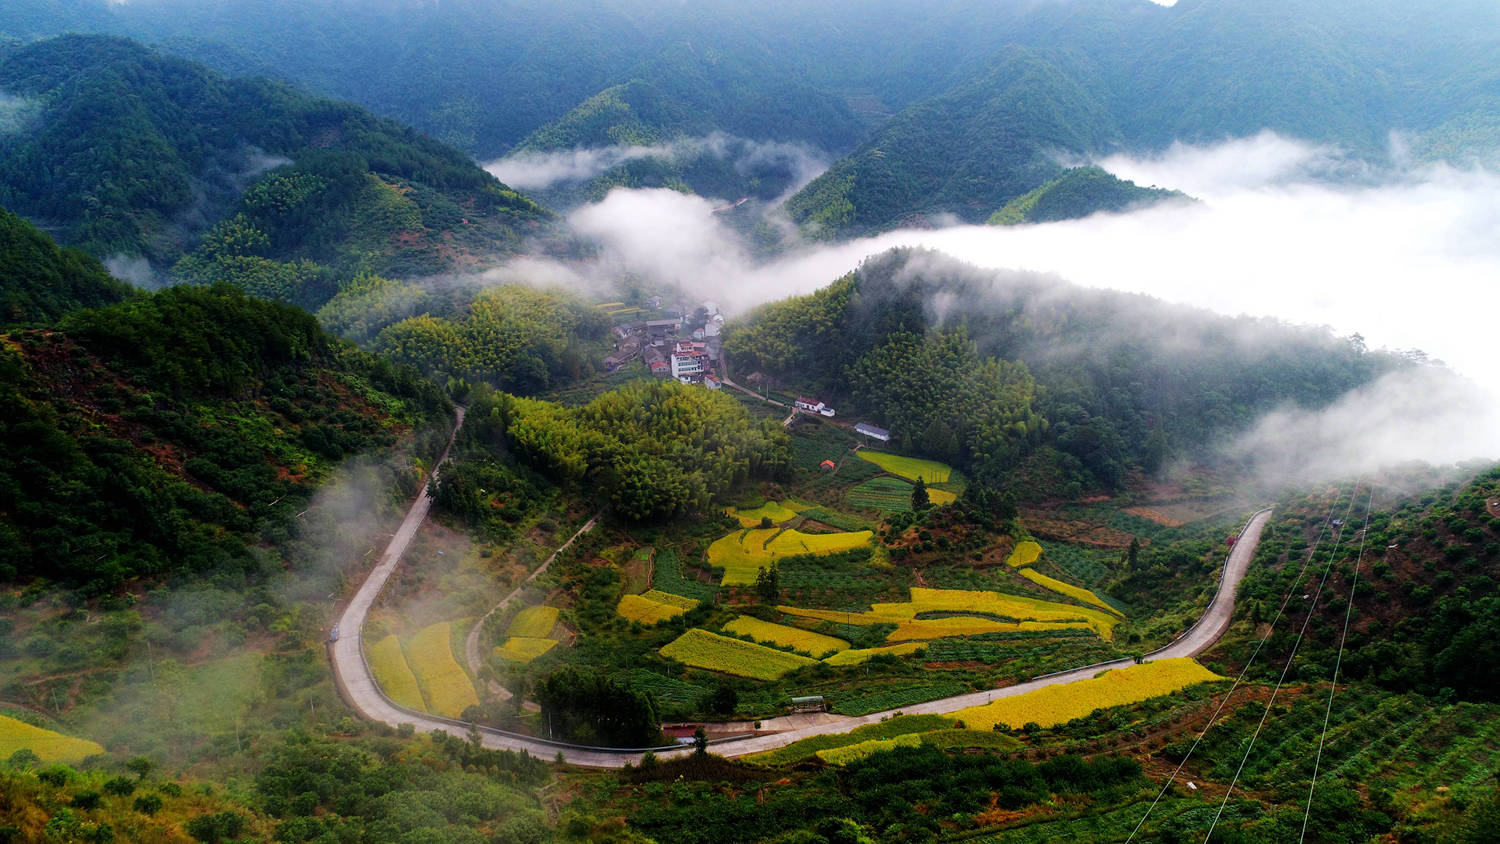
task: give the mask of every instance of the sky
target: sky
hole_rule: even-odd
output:
[[[972,226],[900,231],[835,245],[808,244],[768,263],[753,262],[737,236],[712,213],[715,201],[664,190],[620,190],[569,215],[574,229],[602,245],[600,265],[571,272],[612,276],[627,270],[699,290],[732,313],[769,300],[815,290],[856,267],[863,258],[895,246],[926,246],[982,267],[1045,273],[1080,285],[1142,293],[1231,315],[1269,316],[1296,323],[1330,326],[1341,337],[1359,332],[1371,348],[1421,349],[1475,383],[1422,385],[1450,407],[1465,406],[1465,418],[1445,420],[1439,430],[1386,431],[1383,445],[1409,438],[1447,443],[1414,456],[1446,461],[1470,456],[1500,457],[1500,356],[1491,330],[1500,296],[1500,174],[1480,169],[1408,165],[1377,173],[1331,149],[1265,133],[1209,146],[1176,145],[1153,156],[1115,156],[1096,162],[1121,177],[1183,191],[1198,201],[1065,222],[1007,228]],[[1377,407],[1399,399],[1410,411],[1414,384],[1384,384],[1387,394],[1365,397]],[[1454,390],[1470,390],[1471,403],[1456,401]],[[1319,421],[1301,420],[1311,431]]]

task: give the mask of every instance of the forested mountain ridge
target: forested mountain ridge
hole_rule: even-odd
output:
[[[125,580],[218,570],[254,570],[265,562],[251,547],[284,536],[288,525],[320,480],[345,456],[393,443],[397,435],[446,414],[450,404],[434,386],[325,334],[309,314],[288,306],[251,299],[235,288],[179,286],[107,307],[73,312],[54,327],[4,334],[0,358],[0,426],[7,444],[0,467],[0,581],[46,578],[97,593],[113,589]]]
[[[0,207],[0,325],[23,325],[48,323],[74,310],[122,301],[133,294],[130,286],[112,278],[93,256],[76,249],[61,249],[49,238],[24,219]]]
[[[362,270],[428,273],[465,266],[478,258],[516,250],[523,232],[548,216],[539,206],[496,181],[459,152],[354,106],[312,98],[276,82],[227,78],[187,60],[169,57],[123,39],[94,36],[66,36],[26,46],[0,63],[0,89],[33,105],[19,130],[0,138],[0,201],[58,231],[65,242],[104,256],[143,256],[165,271],[189,251],[195,254],[176,274],[194,281],[230,280],[263,295],[315,306],[332,293],[330,275]]]
[[[1178,191],[1152,187],[1141,187],[1128,180],[1122,180],[1097,167],[1081,167],[1070,169],[1039,187],[1011,201],[989,218],[987,222],[993,225],[1010,225],[1046,222],[1080,218],[1099,212],[1120,212],[1171,200],[1187,201],[1188,197]]]
[[[1041,277],[982,270],[936,253],[896,249],[868,260],[855,272],[817,293],[764,306],[733,326],[724,346],[737,378],[758,371],[836,397],[890,425],[901,447],[958,462],[978,477],[997,481],[1031,454],[1049,465],[1034,496],[1094,487],[1115,488],[1135,469],[1156,470],[1171,456],[1200,456],[1275,407],[1288,403],[1316,408],[1404,363],[1397,355],[1367,351],[1359,341],[1334,338],[1324,329],[1297,328],[1268,320],[1223,317],[1134,295],[1080,289]],[[1004,448],[977,449],[965,442],[989,429],[988,441],[1007,443]],[[983,411],[944,409],[949,401],[998,404]],[[973,382],[992,365],[1009,375]]]

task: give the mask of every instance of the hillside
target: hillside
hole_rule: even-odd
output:
[[[1013,225],[1075,219],[1101,212],[1120,212],[1172,200],[1188,200],[1181,192],[1167,189],[1139,187],[1129,180],[1122,180],[1097,167],[1071,168],[1056,178],[1011,201],[988,219],[990,225]]]
[[[72,314],[54,328],[5,335],[0,384],[9,445],[0,461],[0,533],[0,581],[46,579],[100,593],[129,580],[225,568],[259,568],[252,546],[281,532],[335,465],[347,455],[390,445],[403,433],[446,412],[447,401],[427,383],[348,347],[323,332],[309,315],[289,307],[250,299],[232,287],[176,287],[130,302]]]
[[[0,207],[0,325],[24,325],[48,323],[74,310],[119,302],[133,294],[130,287],[110,277],[96,259],[80,250],[62,249],[28,222]]]
[[[204,67],[116,38],[67,36],[29,45],[0,62],[0,88],[34,105],[25,130],[0,137],[0,202],[43,223],[65,243],[116,260],[143,257],[161,274],[189,254],[175,275],[197,281],[232,281],[260,294],[311,305],[327,298],[335,275],[357,269],[416,274],[468,267],[485,258],[517,249],[523,234],[547,213],[486,174],[461,153],[354,106],[312,98],[276,82],[226,78]]]
[[[1366,350],[1323,330],[1290,327],[1271,321],[1227,318],[1142,297],[1069,287],[1045,278],[981,270],[935,253],[894,250],[866,261],[859,270],[815,294],[765,306],[734,327],[724,346],[737,380],[759,372],[791,391],[811,391],[883,421],[903,448],[958,462],[972,472],[1022,487],[1010,471],[1030,453],[1040,461],[1022,494],[1041,496],[1099,486],[1116,487],[1134,470],[1153,471],[1175,456],[1206,456],[1218,443],[1284,402],[1317,408],[1401,363],[1395,356]],[[944,410],[952,402],[997,401],[1021,414],[997,416],[997,433],[973,440],[985,416]],[[981,387],[969,382],[990,365],[1013,374]]]

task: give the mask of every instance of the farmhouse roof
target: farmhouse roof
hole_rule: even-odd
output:
[[[861,434],[885,441],[890,440],[890,431],[867,423],[861,422],[855,425],[855,430]]]

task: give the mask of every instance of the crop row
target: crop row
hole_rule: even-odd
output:
[[[615,675],[621,680],[637,691],[649,693],[660,703],[682,707],[695,707],[707,692],[705,688],[696,684],[670,677],[642,668],[637,668]]]
[[[1040,573],[1030,568],[1026,568],[1018,572],[1021,576],[1052,591],[1100,608],[1110,613],[1120,615],[1119,611],[1107,603],[1092,591],[1063,582]]]
[[[719,635],[694,627],[660,649],[661,655],[695,667],[761,680],[774,680],[796,669],[817,663],[813,659]]]
[[[661,549],[656,553],[653,570],[652,587],[657,590],[701,601],[709,601],[713,599],[717,588],[701,581],[685,577],[680,559],[673,549]]]
[[[832,707],[833,711],[840,714],[856,716],[882,711],[899,709],[903,707],[960,694],[971,690],[967,685],[956,681],[943,681],[922,685],[887,688],[837,700]]]

